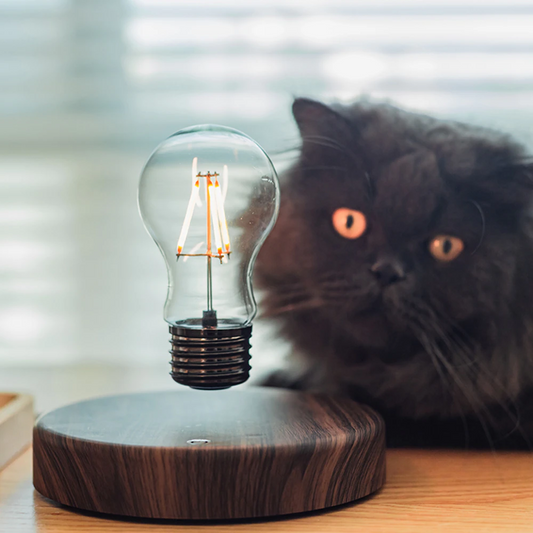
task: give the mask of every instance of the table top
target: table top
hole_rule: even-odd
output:
[[[359,502],[324,511],[280,519],[248,522],[207,524],[125,520],[78,512],[53,504],[34,491],[31,480],[31,450],[27,450],[0,472],[0,531],[12,533],[57,533],[151,532],[176,530],[215,533],[241,531],[303,532],[307,533],[331,531],[350,533],[354,531],[408,533],[441,531],[452,532],[533,532],[533,454],[518,452],[507,453],[416,450],[389,450],[387,461],[387,483],[380,492]]]

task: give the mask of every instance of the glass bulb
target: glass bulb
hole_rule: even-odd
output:
[[[202,125],[181,130],[160,144],[150,157],[142,173],[139,186],[139,209],[146,228],[158,246],[165,260],[168,276],[168,291],[164,309],[164,319],[169,323],[171,335],[172,375],[177,382],[201,389],[220,389],[244,382],[249,376],[249,339],[256,306],[251,283],[252,268],[259,249],[275,222],[279,206],[279,186],[274,166],[262,148],[248,136],[232,128],[212,125]]]

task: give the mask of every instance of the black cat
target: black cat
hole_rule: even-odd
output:
[[[389,445],[533,448],[533,223],[530,215],[533,196],[533,165],[521,146],[498,132],[408,112],[389,105],[358,102],[351,106],[328,106],[306,99],[296,99],[292,109],[303,140],[299,160],[282,179],[282,199],[279,220],[260,252],[255,269],[257,284],[265,291],[264,314],[277,318],[286,337],[295,345],[295,369],[275,373],[266,381],[268,385],[345,394],[375,407],[386,419]]]

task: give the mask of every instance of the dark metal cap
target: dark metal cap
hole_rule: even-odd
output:
[[[242,326],[223,320],[218,321],[219,327],[201,327],[201,319],[198,324],[194,321],[187,321],[182,324],[171,325],[169,329],[171,334],[171,376],[177,382],[195,389],[208,390],[224,389],[243,383],[248,379],[250,367],[249,363],[250,357],[249,351],[252,326]]]

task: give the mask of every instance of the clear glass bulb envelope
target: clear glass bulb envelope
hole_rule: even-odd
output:
[[[171,327],[180,328],[180,335],[187,337],[192,330],[205,333],[190,333],[194,336],[205,335],[250,326],[257,310],[251,283],[253,264],[259,249],[275,222],[279,206],[279,189],[277,176],[273,165],[268,156],[256,142],[241,132],[224,126],[204,125],[181,130],[161,143],[150,157],[142,173],[139,188],[139,207],[144,224],[158,246],[165,260],[168,274],[168,291],[164,309],[164,317]]]

